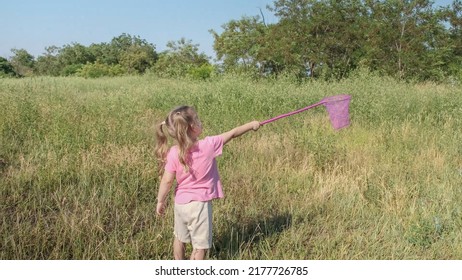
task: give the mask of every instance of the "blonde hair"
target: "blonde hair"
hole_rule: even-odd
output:
[[[192,138],[193,126],[200,124],[197,113],[193,107],[187,106],[181,106],[174,109],[170,112],[165,120],[156,126],[156,137],[157,141],[156,146],[156,154],[158,161],[158,173],[160,177],[163,174],[166,162],[167,153],[169,149],[167,135],[164,131],[164,126],[169,134],[177,142],[179,150],[179,162],[187,173],[189,171],[188,160],[188,152],[195,143],[195,139]]]

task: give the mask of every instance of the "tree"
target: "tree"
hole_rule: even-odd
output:
[[[462,0],[454,0],[450,8],[445,8],[441,11],[449,24],[449,41],[446,45],[451,46],[450,53],[447,58],[448,69],[447,74],[458,77],[462,80]]]
[[[312,12],[314,6],[319,4],[318,1],[306,0],[280,0],[274,2],[273,7],[269,6],[269,10],[274,12],[276,16],[280,19],[278,24],[272,28],[271,32],[269,48],[270,56],[274,57],[283,67],[291,72],[295,71],[296,75],[301,77],[308,76],[315,76],[315,68],[321,64],[320,51],[321,46],[315,41],[317,34],[313,33],[310,25]]]
[[[60,63],[64,65],[85,64],[88,62],[93,62],[96,60],[92,53],[90,52],[88,48],[78,43],[74,43],[66,45],[59,49],[59,53],[58,54]]]
[[[380,70],[389,75],[395,75],[400,78],[423,77],[428,76],[425,70],[431,69],[439,63],[439,59],[444,55],[444,50],[442,45],[437,43],[444,39],[444,27],[432,7],[432,2],[425,0],[412,0],[400,1],[396,0],[384,1],[378,1],[370,0],[365,2],[368,10],[370,24],[367,34],[368,41],[366,52],[364,59],[366,65],[372,69]]]
[[[144,73],[146,69],[150,68],[158,60],[158,56],[155,50],[155,46],[138,36],[133,36],[124,33],[118,37],[114,37],[108,45],[104,44],[101,49],[103,51],[102,58],[102,62],[111,65],[119,64],[126,69],[127,73]]]
[[[328,77],[336,77],[340,78],[346,75],[357,66],[364,42],[364,30],[365,22],[363,16],[364,12],[362,2],[358,0],[338,1],[332,0],[326,1],[304,0],[279,0],[274,2],[274,6],[269,8],[280,20],[274,30],[271,46],[277,46],[271,50],[279,53],[275,56],[283,58],[282,62],[288,67],[298,69],[299,75],[318,76],[322,74]]]
[[[35,57],[30,54],[24,49],[14,49],[10,50],[12,51],[14,55],[11,59],[11,62],[10,62],[13,67],[15,72],[20,76],[30,76],[33,74],[34,64],[34,58]]]
[[[214,37],[215,41],[213,46],[217,56],[217,59],[222,61],[225,70],[234,70],[240,68],[247,70],[253,70],[263,66],[259,58],[259,53],[267,28],[257,15],[253,17],[243,17],[239,20],[232,20],[221,26],[225,30],[220,34],[211,29],[210,32]]]
[[[444,74],[453,55],[451,46],[460,46],[460,29],[452,28],[452,36],[457,39],[450,41],[440,13],[433,9],[431,1],[423,0],[297,0],[277,0],[267,8],[279,18],[278,24],[267,25],[259,21],[258,17],[244,17],[240,20],[233,20],[222,26],[224,30],[220,35],[211,30],[215,39],[214,46],[217,56],[223,63],[225,70],[240,68],[257,69],[260,74],[276,74],[282,71],[288,71],[300,77],[311,77],[342,78],[358,67],[365,67],[402,78],[437,79]],[[458,18],[454,9],[450,17],[454,23]]]
[[[158,58],[157,54],[155,51],[153,46],[145,45],[132,45],[122,53],[119,62],[120,65],[126,69],[128,73],[134,73],[139,74],[144,73],[148,69],[154,65]]]
[[[177,41],[169,41],[167,44],[167,50],[161,53],[157,62],[154,67],[155,72],[162,76],[175,77],[183,77],[190,73],[191,69],[203,67],[199,72],[203,71],[208,68],[204,67],[210,64],[205,53],[199,53],[198,44],[193,44],[193,41],[182,38]]]
[[[89,63],[93,63],[96,59],[93,55],[88,48],[78,43],[75,42],[69,45],[65,45],[59,49],[58,58],[58,66],[60,69],[60,74],[65,76],[72,75],[76,73],[78,69],[82,68],[85,64]]]
[[[110,44],[106,43],[92,43],[88,48],[88,50],[96,60],[100,63],[102,63],[108,65],[113,65],[118,64],[118,58],[114,55],[114,51],[111,51],[112,47]]]
[[[126,68],[129,73],[142,73],[156,62],[158,58],[158,56],[155,50],[155,46],[144,39],[142,39],[138,36],[133,36],[123,33],[123,34],[112,39],[110,44],[104,48],[105,63],[110,64],[119,64]]]
[[[7,77],[12,77],[16,76],[16,74],[13,67],[9,61],[5,58],[4,57],[0,57],[0,78]]]
[[[451,39],[454,44],[454,52],[458,57],[462,57],[462,1],[460,0],[455,0],[452,5],[452,10],[451,8],[449,17],[450,27],[450,31],[451,31],[450,35]]]
[[[35,73],[39,75],[59,76],[61,71],[57,55],[58,55],[60,48],[56,46],[50,46],[45,48],[46,52],[42,55],[38,57],[35,63]]]
[[[158,56],[155,50],[155,46],[137,36],[132,36],[125,33],[112,39],[110,43],[91,44],[88,48],[78,43],[73,43],[59,47],[53,46],[46,48],[46,53],[38,57],[36,65],[36,73],[42,75],[51,75],[55,76],[62,75],[67,76],[82,73],[91,73],[85,76],[113,75],[119,75],[123,73],[143,73],[155,63]],[[83,72],[79,71],[83,69]]]

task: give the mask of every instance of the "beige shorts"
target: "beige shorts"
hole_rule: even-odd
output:
[[[184,243],[192,243],[193,249],[207,249],[211,248],[212,242],[212,201],[205,202],[193,201],[187,204],[175,204],[174,211],[175,215],[174,220],[174,236],[180,241]]]

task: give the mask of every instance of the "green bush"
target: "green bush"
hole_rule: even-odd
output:
[[[6,59],[2,57],[0,57],[0,78],[9,77],[14,77],[17,75],[13,67],[10,62]]]
[[[193,67],[189,69],[188,74],[191,77],[198,80],[205,80],[209,78],[214,70],[214,68],[212,65],[208,64],[204,64],[198,67]]]
[[[106,76],[120,76],[126,73],[122,66],[118,65],[109,65],[98,62],[94,62],[96,63],[88,63],[76,72],[77,76],[83,77],[86,78],[96,78]]]
[[[77,74],[79,70],[83,68],[84,65],[82,64],[73,64],[65,67],[64,68],[61,72],[62,75],[67,76],[71,76]]]

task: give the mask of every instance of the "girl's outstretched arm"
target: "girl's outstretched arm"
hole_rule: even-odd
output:
[[[167,171],[165,171],[162,177],[161,182],[159,188],[157,199],[157,204],[156,211],[158,215],[163,215],[165,211],[166,203],[166,199],[172,185],[175,178],[175,174]]]
[[[220,135],[223,139],[224,144],[226,144],[232,139],[240,136],[251,130],[257,131],[260,127],[260,123],[257,121],[254,121],[247,123],[222,134]]]

